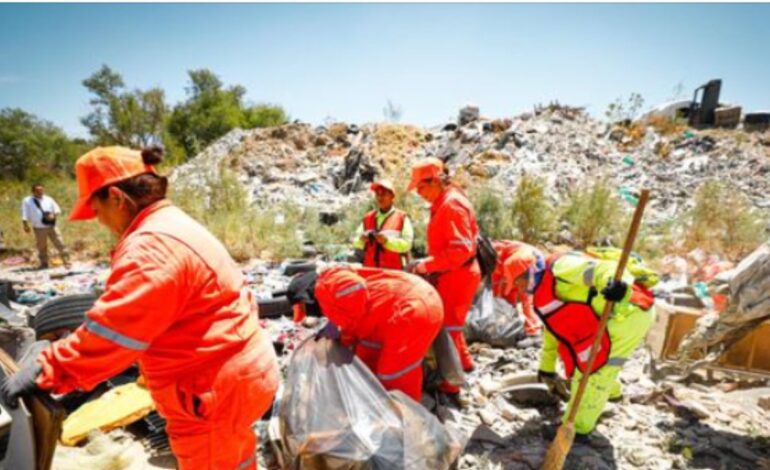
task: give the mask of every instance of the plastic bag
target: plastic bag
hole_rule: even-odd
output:
[[[465,378],[460,357],[452,338],[446,330],[442,328],[434,341],[432,345],[432,349],[440,376],[451,385],[460,386],[465,382]]]
[[[515,347],[519,340],[526,338],[523,322],[516,308],[508,303],[505,299],[495,297],[490,287],[485,286],[477,294],[467,317],[465,327],[465,336],[468,341],[483,342],[498,347]]]
[[[322,470],[448,469],[461,450],[460,442],[432,415],[419,404],[400,392],[387,392],[369,369],[346,348],[334,341],[309,338],[295,350],[289,369],[285,390],[279,409],[282,443],[289,468],[296,469]]]

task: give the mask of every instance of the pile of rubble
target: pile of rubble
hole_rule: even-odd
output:
[[[626,198],[643,186],[652,188],[654,196],[648,221],[653,222],[672,218],[688,208],[696,188],[704,181],[713,178],[731,182],[758,207],[769,207],[770,137],[765,133],[748,133],[741,130],[679,130],[660,133],[653,127],[637,126],[637,135],[630,137],[628,129],[611,126],[590,116],[581,109],[552,104],[511,118],[486,119],[473,107],[462,108],[457,121],[427,129],[392,123],[367,124],[362,126],[340,123],[312,128],[309,124],[294,123],[274,128],[232,131],[189,162],[176,170],[172,178],[177,185],[206,188],[211,178],[216,178],[223,167],[234,170],[257,206],[265,207],[286,201],[301,205],[337,209],[366,194],[367,182],[385,175],[404,183],[411,161],[433,155],[447,162],[463,183],[472,187],[479,184],[498,189],[503,196],[510,196],[524,173],[544,178],[553,202],[561,201],[579,182],[601,178],[611,181]]]

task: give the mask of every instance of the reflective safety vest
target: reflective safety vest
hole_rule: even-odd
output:
[[[375,267],[402,270],[408,262],[408,253],[399,253],[388,250],[382,245],[375,241],[367,240],[364,250],[364,256],[363,265],[367,267]],[[381,227],[377,229],[377,211],[376,209],[367,213],[364,217],[363,221],[364,231],[376,231],[390,238],[396,237],[400,237],[405,222],[406,214],[402,211],[395,209],[384,219]]]
[[[550,260],[534,290],[533,303],[535,311],[545,326],[559,341],[558,352],[564,364],[566,376],[571,377],[576,366],[583,374],[586,370],[592,346],[600,324],[600,319],[590,304],[590,297],[584,302],[568,301],[560,301],[556,294],[556,279],[551,268],[558,258]],[[590,372],[594,372],[606,364],[611,356],[612,344],[608,331],[606,329],[602,336],[599,351]],[[630,302],[644,310],[648,310],[652,306],[651,293],[643,291],[635,283]]]

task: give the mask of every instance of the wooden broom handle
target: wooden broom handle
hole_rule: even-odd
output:
[[[613,307],[613,302],[607,300],[600,320],[600,324],[592,346],[586,369],[586,373],[582,374],[581,380],[573,403],[568,416],[568,423],[574,423],[575,418],[581,401],[596,358],[603,335],[606,329],[610,314]],[[650,191],[647,189],[643,189],[635,210],[631,226],[627,234],[621,256],[614,275],[614,279],[616,282],[621,280],[636,237],[640,226],[644,210],[649,198]]]

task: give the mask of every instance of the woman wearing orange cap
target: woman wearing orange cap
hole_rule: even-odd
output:
[[[341,330],[343,344],[353,345],[357,356],[372,370],[387,390],[399,390],[417,401],[421,400],[423,376],[422,362],[442,325],[443,309],[440,297],[432,286],[418,277],[399,271],[374,268],[339,266],[326,270],[318,276],[314,271],[294,278],[288,289],[290,302],[326,316],[332,324]]]
[[[492,283],[494,295],[503,298],[515,307],[520,300],[522,304],[522,312],[524,319],[524,329],[526,334],[532,336],[540,335],[541,323],[532,309],[532,295],[527,292],[528,282],[534,270],[544,265],[545,260],[541,252],[528,244],[516,241],[503,240],[505,241],[494,241],[493,246],[498,256],[498,262],[492,274]]]
[[[86,316],[86,322],[69,336],[53,343],[1,387],[4,396],[12,401],[38,388],[60,394],[76,390],[88,390],[137,361],[159,412],[165,417],[172,448],[181,469],[255,468],[256,439],[251,427],[269,407],[279,383],[279,373],[272,345],[258,324],[255,303],[241,273],[221,243],[202,226],[166,200],[167,178],[158,175],[152,165],[161,162],[163,151],[157,148],[138,152],[118,146],[94,149],[78,159],[76,166],[79,195],[69,220],[96,219],[119,237],[111,258],[112,269],[103,293]]]
[[[480,268],[476,260],[476,240],[478,229],[475,213],[471,204],[461,189],[450,182],[444,163],[435,158],[426,158],[413,166],[411,180],[407,190],[416,189],[418,194],[431,205],[431,215],[427,230],[428,257],[412,263],[410,267],[412,273],[424,275],[434,275],[434,284],[444,304],[444,327],[452,337],[460,355],[463,367],[467,372],[473,368],[473,361],[464,338],[463,327],[474,296],[480,284],[481,278]],[[459,393],[459,388],[445,382],[441,387],[444,392],[454,394]]]

